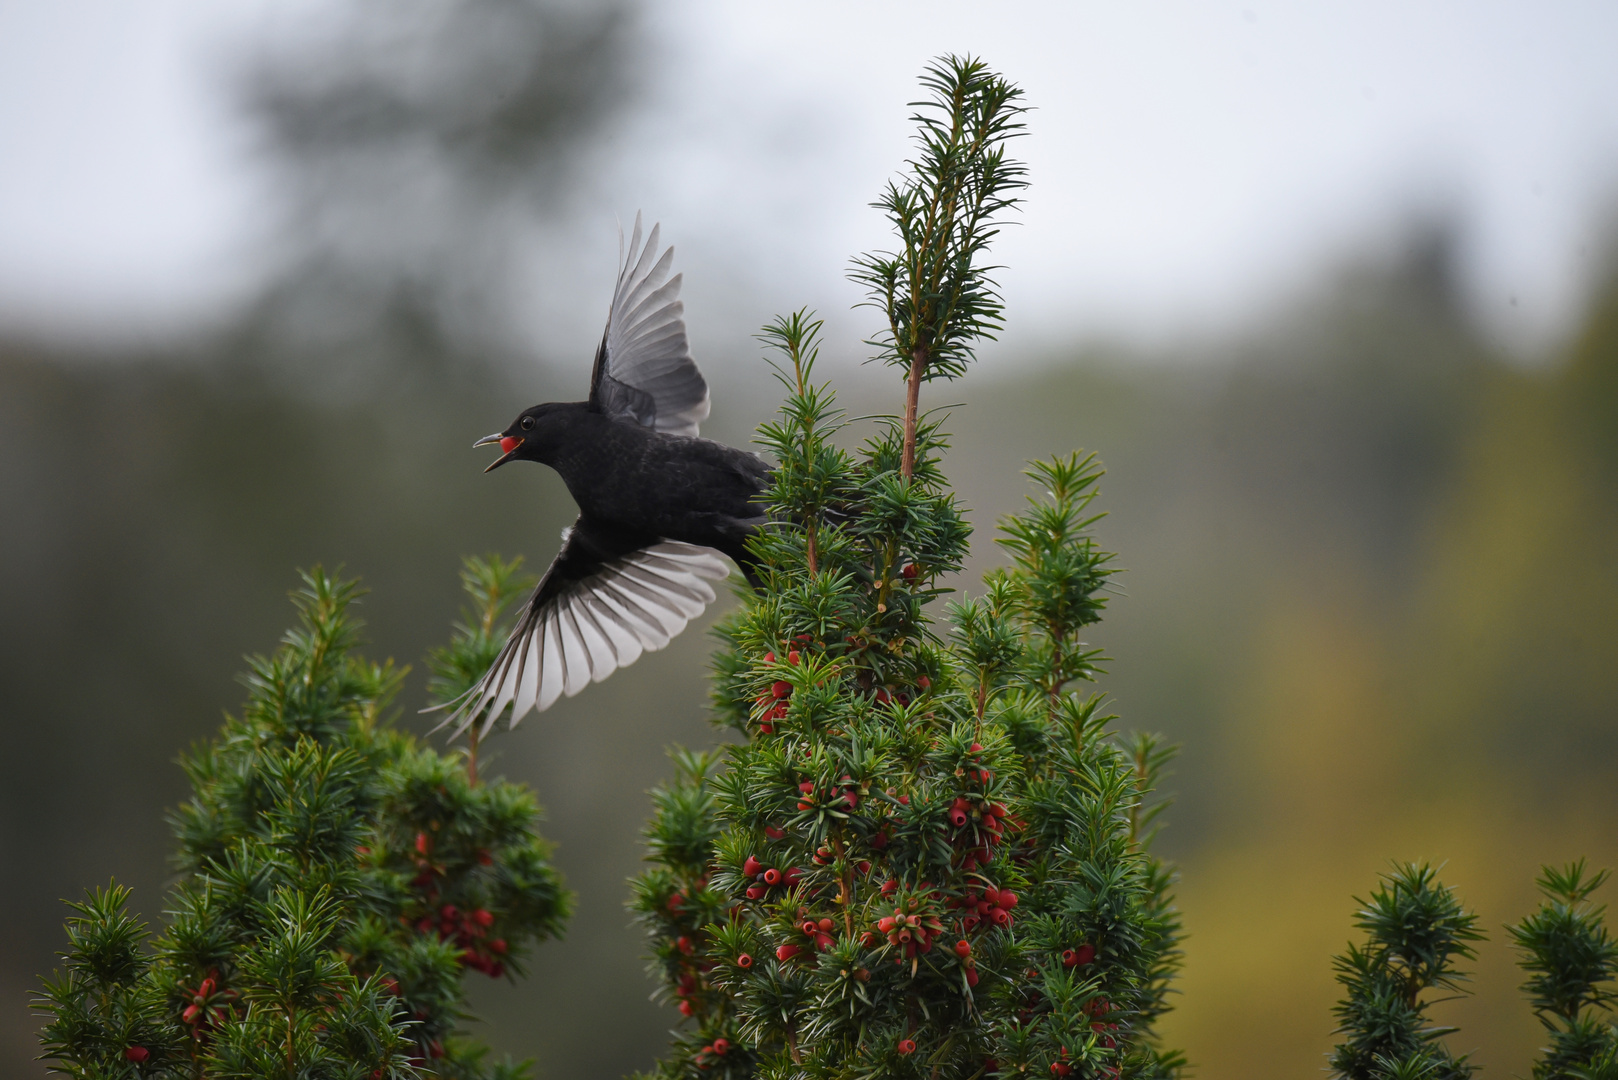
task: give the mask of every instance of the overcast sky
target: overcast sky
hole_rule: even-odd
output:
[[[1618,189],[1618,4],[1607,2],[1141,2],[772,4],[703,0],[648,5],[641,33],[654,47],[643,108],[614,143],[612,160],[579,205],[578,233],[603,238],[601,264],[584,277],[594,291],[611,275],[613,221],[643,207],[680,246],[694,300],[729,290],[771,310],[808,302],[837,308],[855,297],[840,280],[849,255],[886,239],[868,202],[902,157],[915,75],[930,56],[950,50],[978,53],[1024,87],[1036,112],[1019,147],[1034,180],[1023,221],[998,248],[1016,341],[1031,346],[1097,333],[1152,341],[1253,316],[1301,289],[1333,254],[1387,245],[1412,213],[1447,212],[1467,226],[1467,281],[1477,310],[1500,334],[1528,351],[1553,341],[1577,311],[1605,209]],[[0,0],[0,319],[39,328],[180,327],[249,290],[262,262],[254,258],[276,209],[231,106],[227,74],[242,46],[320,18],[322,0]]]

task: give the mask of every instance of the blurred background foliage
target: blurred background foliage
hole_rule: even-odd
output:
[[[1538,866],[1588,855],[1597,866],[1618,864],[1612,819],[1618,732],[1618,276],[1594,292],[1581,332],[1554,362],[1528,367],[1499,353],[1456,297],[1457,230],[1428,219],[1412,225],[1402,254],[1324,268],[1313,291],[1243,331],[1147,354],[1085,342],[1016,364],[992,357],[958,391],[949,469],[981,533],[964,588],[998,558],[986,530],[1021,500],[1023,460],[1083,446],[1108,463],[1101,538],[1128,570],[1096,642],[1114,658],[1104,682],[1130,726],[1160,730],[1184,744],[1164,852],[1179,861],[1188,941],[1183,996],[1164,1033],[1210,1078],[1309,1075],[1331,1047],[1332,956],[1349,936],[1352,901],[1392,859],[1434,859],[1492,935],[1480,948],[1475,997],[1439,1009],[1490,1075],[1523,1074],[1539,1037],[1500,927],[1531,910]],[[159,915],[169,838],[163,815],[187,790],[174,757],[241,703],[242,654],[269,649],[284,629],[294,566],[341,564],[368,584],[369,654],[415,664],[401,722],[419,728],[427,649],[448,639],[461,554],[495,550],[544,566],[573,510],[559,480],[537,468],[483,476],[469,443],[532,402],[582,396],[588,356],[547,356],[521,333],[510,269],[584,198],[601,133],[636,94],[636,40],[623,10],[498,0],[392,4],[355,0],[342,33],[255,61],[238,86],[287,199],[276,274],[234,317],[180,342],[87,348],[0,334],[0,705],[10,744],[0,768],[0,1072],[41,1075],[28,995],[62,943],[60,900],[116,875],[146,917]],[[624,903],[666,745],[712,743],[704,718],[707,638],[695,628],[663,652],[493,742],[493,769],[537,788],[579,909],[565,941],[542,948],[524,985],[483,987],[478,1005],[497,1050],[538,1057],[540,1076],[617,1075],[650,1065],[677,1015],[654,1007]],[[744,445],[774,391],[749,339],[695,340],[717,403],[705,435]],[[837,379],[852,413],[899,408],[900,383],[851,364]]]

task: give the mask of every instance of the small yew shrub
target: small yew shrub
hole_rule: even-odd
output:
[[[1485,939],[1475,918],[1426,863],[1397,866],[1356,912],[1355,925],[1366,934],[1364,946],[1352,944],[1335,961],[1338,981],[1347,993],[1334,1009],[1344,1041],[1330,1054],[1330,1074],[1345,1080],[1464,1080],[1480,1070],[1463,1056],[1456,1056],[1441,1040],[1460,1029],[1432,1025],[1427,1014],[1433,990],[1451,997],[1465,992],[1466,975],[1456,965],[1475,958],[1475,942]],[[1589,873],[1583,859],[1563,868],[1545,867],[1537,883],[1545,899],[1534,913],[1506,928],[1528,978],[1521,988],[1550,1039],[1532,1069],[1533,1080],[1618,1080],[1618,1030],[1611,1011],[1613,978],[1618,974],[1618,947],[1604,925],[1605,906],[1592,903],[1589,896],[1608,880],[1608,871]]]
[[[819,323],[800,311],[765,328],[786,401],[759,439],[776,459],[768,527],[755,542],[765,585],[720,627],[712,696],[715,720],[742,740],[714,753],[675,752],[676,780],[658,792],[648,835],[652,867],[636,881],[633,906],[651,933],[654,972],[687,1021],[656,1076],[681,1078],[1170,1076],[1182,1063],[1154,1038],[1179,957],[1171,873],[1150,851],[1157,783],[1171,752],[1152,737],[1114,738],[1102,699],[1073,689],[1095,676],[1098,651],[1081,638],[1104,610],[1113,559],[1092,538],[1100,469],[1094,458],[1075,454],[1031,467],[1038,494],[1000,529],[1009,564],[935,623],[942,576],[961,570],[971,532],[942,472],[946,436],[915,404],[920,384],[964,372],[974,340],[999,324],[999,300],[980,263],[996,213],[1014,203],[1022,168],[1004,157],[1004,141],[1017,131],[1018,91],[973,61],[948,59],[927,74],[917,161],[880,203],[894,222],[902,250],[856,263],[890,325],[874,343],[907,377],[907,408],[856,451],[836,444],[844,423],[830,387],[813,381]]]
[[[173,816],[180,881],[169,898],[169,925],[155,938],[125,910],[129,892],[116,884],[73,906],[63,970],[47,982],[39,1005],[50,1015],[43,1036],[45,1056],[55,1070],[73,1077],[306,1077],[311,1078],[516,1077],[520,1067],[486,1064],[487,1050],[459,1034],[467,972],[498,978],[517,975],[534,943],[559,933],[572,904],[535,829],[540,811],[528,790],[506,782],[477,783],[459,756],[443,756],[387,722],[387,710],[405,672],[354,656],[360,624],[351,613],[358,587],[315,570],[294,597],[301,621],[273,655],[251,660],[248,702],[215,739],[183,759],[195,793]],[[486,633],[519,585],[515,565],[472,559],[464,576],[476,610],[435,661],[441,692],[452,697],[467,685],[457,675],[489,651]]]

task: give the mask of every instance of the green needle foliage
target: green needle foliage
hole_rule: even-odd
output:
[[[1451,889],[1438,882],[1435,869],[1425,864],[1407,864],[1382,877],[1382,883],[1360,907],[1353,923],[1367,936],[1363,947],[1352,944],[1334,962],[1337,980],[1347,992],[1333,1011],[1339,1023],[1336,1033],[1345,1037],[1329,1057],[1333,1075],[1353,1080],[1463,1080],[1477,1070],[1464,1056],[1455,1057],[1440,1040],[1457,1029],[1431,1025],[1426,1012],[1435,1000],[1423,996],[1430,990],[1458,992],[1466,976],[1455,964],[1476,958],[1472,943],[1485,937],[1476,927],[1477,915],[1465,910]]]
[[[1534,1080],[1561,1080],[1574,1077],[1607,1080],[1618,1077],[1618,1032],[1613,1025],[1609,1008],[1614,996],[1611,984],[1618,967],[1618,943],[1614,943],[1604,925],[1604,907],[1591,904],[1588,897],[1608,879],[1607,870],[1588,875],[1584,860],[1560,870],[1547,866],[1536,883],[1546,898],[1538,910],[1507,930],[1521,954],[1520,965],[1530,976],[1522,988],[1536,1014],[1549,1033],[1551,1043],[1533,1069]]]
[[[972,57],[945,56],[925,70],[920,82],[930,97],[913,103],[918,155],[907,163],[908,174],[890,183],[873,205],[884,212],[896,231],[900,250],[865,255],[855,259],[851,279],[869,289],[870,303],[886,313],[887,327],[869,343],[880,350],[878,358],[907,371],[907,389],[900,471],[907,480],[914,470],[919,387],[924,380],[960,378],[973,355],[973,342],[994,336],[1003,324],[1003,303],[991,274],[997,268],[982,261],[1006,211],[1019,204],[1018,193],[1026,187],[1024,165],[1006,157],[1006,141],[1023,133],[1022,91]]]
[[[250,661],[248,702],[212,742],[195,749],[182,761],[194,784],[193,797],[173,814],[181,879],[169,899],[169,924],[156,941],[126,910],[128,890],[114,885],[73,906],[63,970],[47,980],[38,1005],[51,1016],[43,1032],[44,1056],[56,1071],[73,1077],[294,1078],[517,1077],[521,1067],[485,1064],[486,1049],[459,1034],[468,969],[496,978],[518,973],[532,944],[559,933],[572,904],[535,829],[540,811],[527,790],[504,782],[477,784],[460,762],[391,727],[384,716],[405,672],[353,656],[361,624],[350,612],[360,590],[316,569],[293,597],[301,619],[273,655]],[[465,688],[455,673],[473,664],[485,631],[497,620],[518,567],[495,560],[469,560],[466,576],[477,612],[435,659],[445,696]]]
[[[664,1078],[1149,1077],[1177,1075],[1183,1062],[1154,1038],[1180,957],[1171,873],[1147,848],[1162,801],[1155,793],[1173,750],[1149,736],[1115,740],[1102,701],[1072,688],[1095,676],[1099,653],[1080,638],[1101,617],[1113,565],[1091,536],[1100,469],[1093,457],[1075,454],[1031,467],[1038,494],[1001,529],[1011,565],[989,576],[982,596],[950,606],[942,627],[929,614],[968,551],[969,529],[941,468],[947,442],[936,421],[888,417],[857,451],[837,444],[846,424],[830,387],[813,379],[820,323],[801,310],[762,331],[786,400],[758,437],[778,463],[768,495],[771,523],[753,542],[764,585],[720,628],[713,683],[714,721],[742,739],[715,753],[675,752],[675,780],[654,793],[656,813],[647,830],[651,868],[635,881],[632,905],[652,938],[652,972],[688,1022],[654,1075]],[[974,63],[950,61],[932,73],[937,85],[972,87],[957,113],[992,135],[1015,93]],[[977,196],[951,201],[937,236],[977,235]],[[924,126],[924,145],[934,146],[944,128]]]

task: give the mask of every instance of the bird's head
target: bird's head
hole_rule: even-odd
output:
[[[503,454],[486,468],[486,473],[514,459],[547,461],[556,435],[556,414],[564,407],[556,403],[546,403],[524,410],[506,430],[485,436],[474,443],[474,448],[498,442]]]

